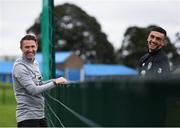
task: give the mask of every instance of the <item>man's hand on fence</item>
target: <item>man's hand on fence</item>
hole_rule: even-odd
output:
[[[54,84],[57,85],[69,83],[68,82],[64,77],[60,77],[58,78],[53,80]]]

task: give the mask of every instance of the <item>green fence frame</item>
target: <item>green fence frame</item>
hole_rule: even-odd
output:
[[[55,77],[55,49],[54,32],[54,0],[43,0],[43,6],[41,20],[41,34],[42,45],[43,61],[43,79],[46,80],[50,79]]]

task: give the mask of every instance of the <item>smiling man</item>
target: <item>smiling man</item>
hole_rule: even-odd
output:
[[[68,81],[65,78],[61,77],[54,79],[53,79],[46,81],[42,81],[42,77],[39,69],[39,65],[35,58],[36,53],[38,48],[38,45],[36,37],[31,35],[27,35],[22,38],[20,42],[20,46],[22,53],[22,57],[16,60],[14,64],[12,75],[13,75],[13,87],[16,100],[17,104],[16,110],[16,114],[17,126],[20,127],[47,127],[47,125],[44,112],[44,98],[42,94],[44,91],[49,90],[53,88],[66,82]]]
[[[145,55],[141,57],[138,63],[138,71],[140,76],[145,77],[151,77],[164,76],[169,74],[170,72],[170,68],[168,59],[165,53],[162,49],[165,45],[166,37],[166,32],[163,28],[159,27],[155,27],[151,29],[147,39],[148,51]]]

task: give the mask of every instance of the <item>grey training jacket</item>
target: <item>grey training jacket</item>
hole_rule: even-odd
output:
[[[37,61],[36,60],[32,61],[31,61],[27,59],[23,56],[15,61],[12,73],[13,77],[13,88],[17,104],[16,113],[16,118],[17,122],[20,122],[24,120],[33,119],[40,119],[45,117],[44,112],[44,98],[41,93],[52,88],[55,87],[54,83],[50,80],[45,82],[41,81],[42,77],[39,69],[39,65]]]

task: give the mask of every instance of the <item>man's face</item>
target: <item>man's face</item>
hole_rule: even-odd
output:
[[[151,31],[147,39],[149,52],[152,52],[156,51],[164,46],[165,42],[165,38],[164,34],[156,31]]]
[[[38,48],[37,43],[33,40],[25,40],[22,42],[22,46],[21,49],[23,53],[23,54],[27,59],[31,60],[35,58],[35,54],[36,54]]]

